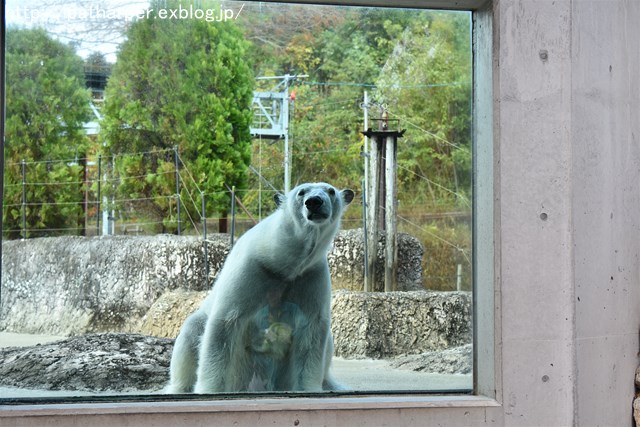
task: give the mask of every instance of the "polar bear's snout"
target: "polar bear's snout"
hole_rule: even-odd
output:
[[[322,206],[323,204],[323,200],[318,196],[313,196],[305,200],[305,205],[309,211],[315,212],[319,210]]]
[[[322,195],[315,194],[317,195],[309,195],[304,201],[304,206],[306,213],[306,217],[309,221],[314,222],[322,222],[327,219],[331,216],[331,203],[326,203]]]

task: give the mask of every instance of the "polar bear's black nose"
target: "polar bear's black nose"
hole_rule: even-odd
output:
[[[322,206],[323,202],[322,198],[321,198],[317,196],[313,196],[305,200],[305,206],[311,211],[315,211],[319,209]]]

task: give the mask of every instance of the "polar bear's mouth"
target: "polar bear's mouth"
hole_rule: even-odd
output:
[[[307,215],[307,219],[312,222],[321,222],[327,219],[328,218],[328,214],[324,212],[318,212],[308,211]]]

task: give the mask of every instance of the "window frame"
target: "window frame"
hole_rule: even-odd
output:
[[[74,416],[80,424],[84,418],[97,425],[111,425],[122,417],[134,419],[141,415],[154,416],[155,425],[169,425],[185,417],[210,421],[213,415],[222,422],[248,418],[288,420],[292,412],[311,421],[333,419],[339,423],[339,414],[358,416],[371,413],[373,423],[378,423],[400,410],[419,416],[421,424],[427,419],[435,421],[462,419],[469,421],[485,422],[489,408],[501,406],[500,379],[501,354],[495,338],[500,332],[500,307],[496,303],[499,293],[499,278],[495,275],[499,268],[499,214],[494,190],[496,186],[498,150],[494,135],[494,53],[496,49],[493,28],[494,13],[492,0],[400,0],[393,3],[393,7],[463,10],[471,11],[473,26],[473,179],[473,383],[474,391],[472,395],[458,394],[445,395],[402,393],[351,395],[332,394],[292,398],[288,397],[223,399],[204,396],[186,400],[174,399],[146,401],[99,401],[76,403],[32,403],[16,405],[0,404],[0,419],[29,418],[21,420],[21,425],[41,425],[43,417],[51,418]],[[380,0],[324,1],[301,0],[293,3],[306,3],[379,7],[390,6]],[[0,77],[1,94],[4,100],[4,47],[2,45]],[[2,104],[0,131],[4,134],[4,103]],[[4,159],[0,156],[0,166],[4,171]],[[4,24],[0,35],[4,45]],[[4,19],[4,1],[1,13]],[[0,186],[4,177],[0,173]]]

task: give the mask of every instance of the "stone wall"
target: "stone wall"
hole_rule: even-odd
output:
[[[165,235],[144,236],[63,237],[8,241],[3,243],[2,274],[0,310],[0,331],[40,334],[68,335],[109,331],[132,332],[138,330],[148,310],[161,295],[178,289],[193,292],[207,290],[222,266],[229,250],[229,235],[211,235],[208,240],[209,277],[205,275],[203,242],[200,238]],[[348,230],[339,232],[329,259],[334,289],[362,290],[363,285],[363,247],[361,230]],[[420,261],[423,248],[415,238],[401,234],[399,238],[398,281],[400,290],[420,288],[422,282]],[[381,272],[383,260],[379,258],[377,265]],[[382,256],[381,243],[378,252]],[[376,287],[382,288],[381,280]]]
[[[420,355],[466,345],[471,343],[471,294],[467,292],[430,292],[424,291],[408,292],[374,293],[354,292],[341,290],[333,293],[332,302],[332,330],[334,337],[335,355],[350,359],[375,358],[391,358],[401,355]],[[186,318],[196,309],[208,293],[176,290],[166,293],[155,302],[143,319],[140,328],[134,332],[160,337],[175,338]],[[411,363],[426,363],[412,358]]]
[[[3,262],[0,314],[0,330],[22,333],[68,335],[99,331],[130,331],[157,298],[165,292],[172,289],[203,290],[209,287],[204,276],[202,241],[195,238],[162,235],[133,237],[119,236],[93,238],[73,237],[47,238],[3,242]],[[222,262],[225,251],[224,244],[214,237],[209,247],[210,271],[215,274]]]
[[[465,345],[471,342],[471,333],[472,321],[471,294],[467,292],[401,292],[381,293],[343,292],[334,293],[332,308],[332,328],[334,336],[335,355],[350,358],[387,358],[405,354],[417,354]]]
[[[342,289],[356,291],[363,291],[364,265],[364,249],[363,228],[358,229],[343,230],[336,236],[333,247],[328,258],[331,270],[334,289]],[[413,236],[403,233],[398,233],[397,239],[398,249],[398,269],[397,274],[398,290],[402,291],[423,290],[422,277],[422,259],[424,250],[420,242]],[[384,291],[384,260],[385,236],[380,234],[376,249],[377,255],[375,268],[376,269],[374,291]]]

